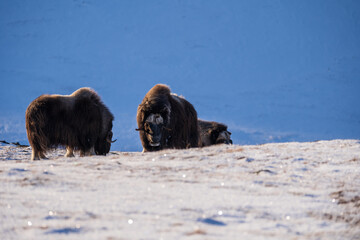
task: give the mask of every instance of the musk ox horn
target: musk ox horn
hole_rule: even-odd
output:
[[[107,142],[109,143],[113,143],[117,141],[117,139],[113,140],[112,139],[113,134],[111,130],[110,132],[109,130],[108,135],[106,139]]]
[[[168,128],[164,126],[163,125],[163,129],[168,131],[171,132],[173,130],[170,128]]]

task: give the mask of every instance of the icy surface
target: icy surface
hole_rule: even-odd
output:
[[[279,143],[243,146],[235,145],[229,146],[225,145],[189,150],[169,150],[152,153],[126,152],[112,152],[107,156],[63,158],[64,150],[51,151],[48,155],[50,160],[30,161],[30,149],[6,145],[0,146],[0,239],[269,239],[360,239],[360,143],[356,140],[334,140],[328,141],[297,143]]]

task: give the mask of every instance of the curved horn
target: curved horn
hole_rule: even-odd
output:
[[[109,143],[113,143],[117,141],[117,139],[113,140],[112,139],[113,134],[112,131],[109,131],[107,136],[106,141]]]
[[[163,129],[169,131],[169,132],[173,130],[169,128],[168,128],[164,126],[163,125]]]
[[[117,140],[118,139],[113,140],[107,139],[107,142],[112,143],[116,142]]]

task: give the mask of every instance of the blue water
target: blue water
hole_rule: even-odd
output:
[[[148,90],[157,83],[167,83],[173,91],[186,97],[195,107],[200,118],[225,122],[230,128],[234,144],[255,144],[268,142],[307,141],[343,138],[360,138],[360,17],[360,1],[329,1],[276,1],[272,0],[252,1],[223,1],[217,0],[175,1],[94,1],[90,0],[34,1],[1,0],[0,8],[0,140],[27,142],[24,121],[25,110],[30,102],[42,93],[70,94],[79,87],[88,86],[94,88],[115,115],[114,136],[118,140],[111,149],[125,151],[141,151],[141,145],[136,128],[136,108]]]

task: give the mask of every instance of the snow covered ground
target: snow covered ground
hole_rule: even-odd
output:
[[[332,141],[278,143],[242,146],[236,145],[222,145],[198,149],[180,150],[168,150],[151,153],[129,152],[112,152],[107,156],[63,158],[64,150],[53,151],[48,154],[49,160],[29,161],[31,152],[29,148],[1,144],[0,149],[0,239],[274,239],[360,239],[360,142],[356,140],[334,140]]]

